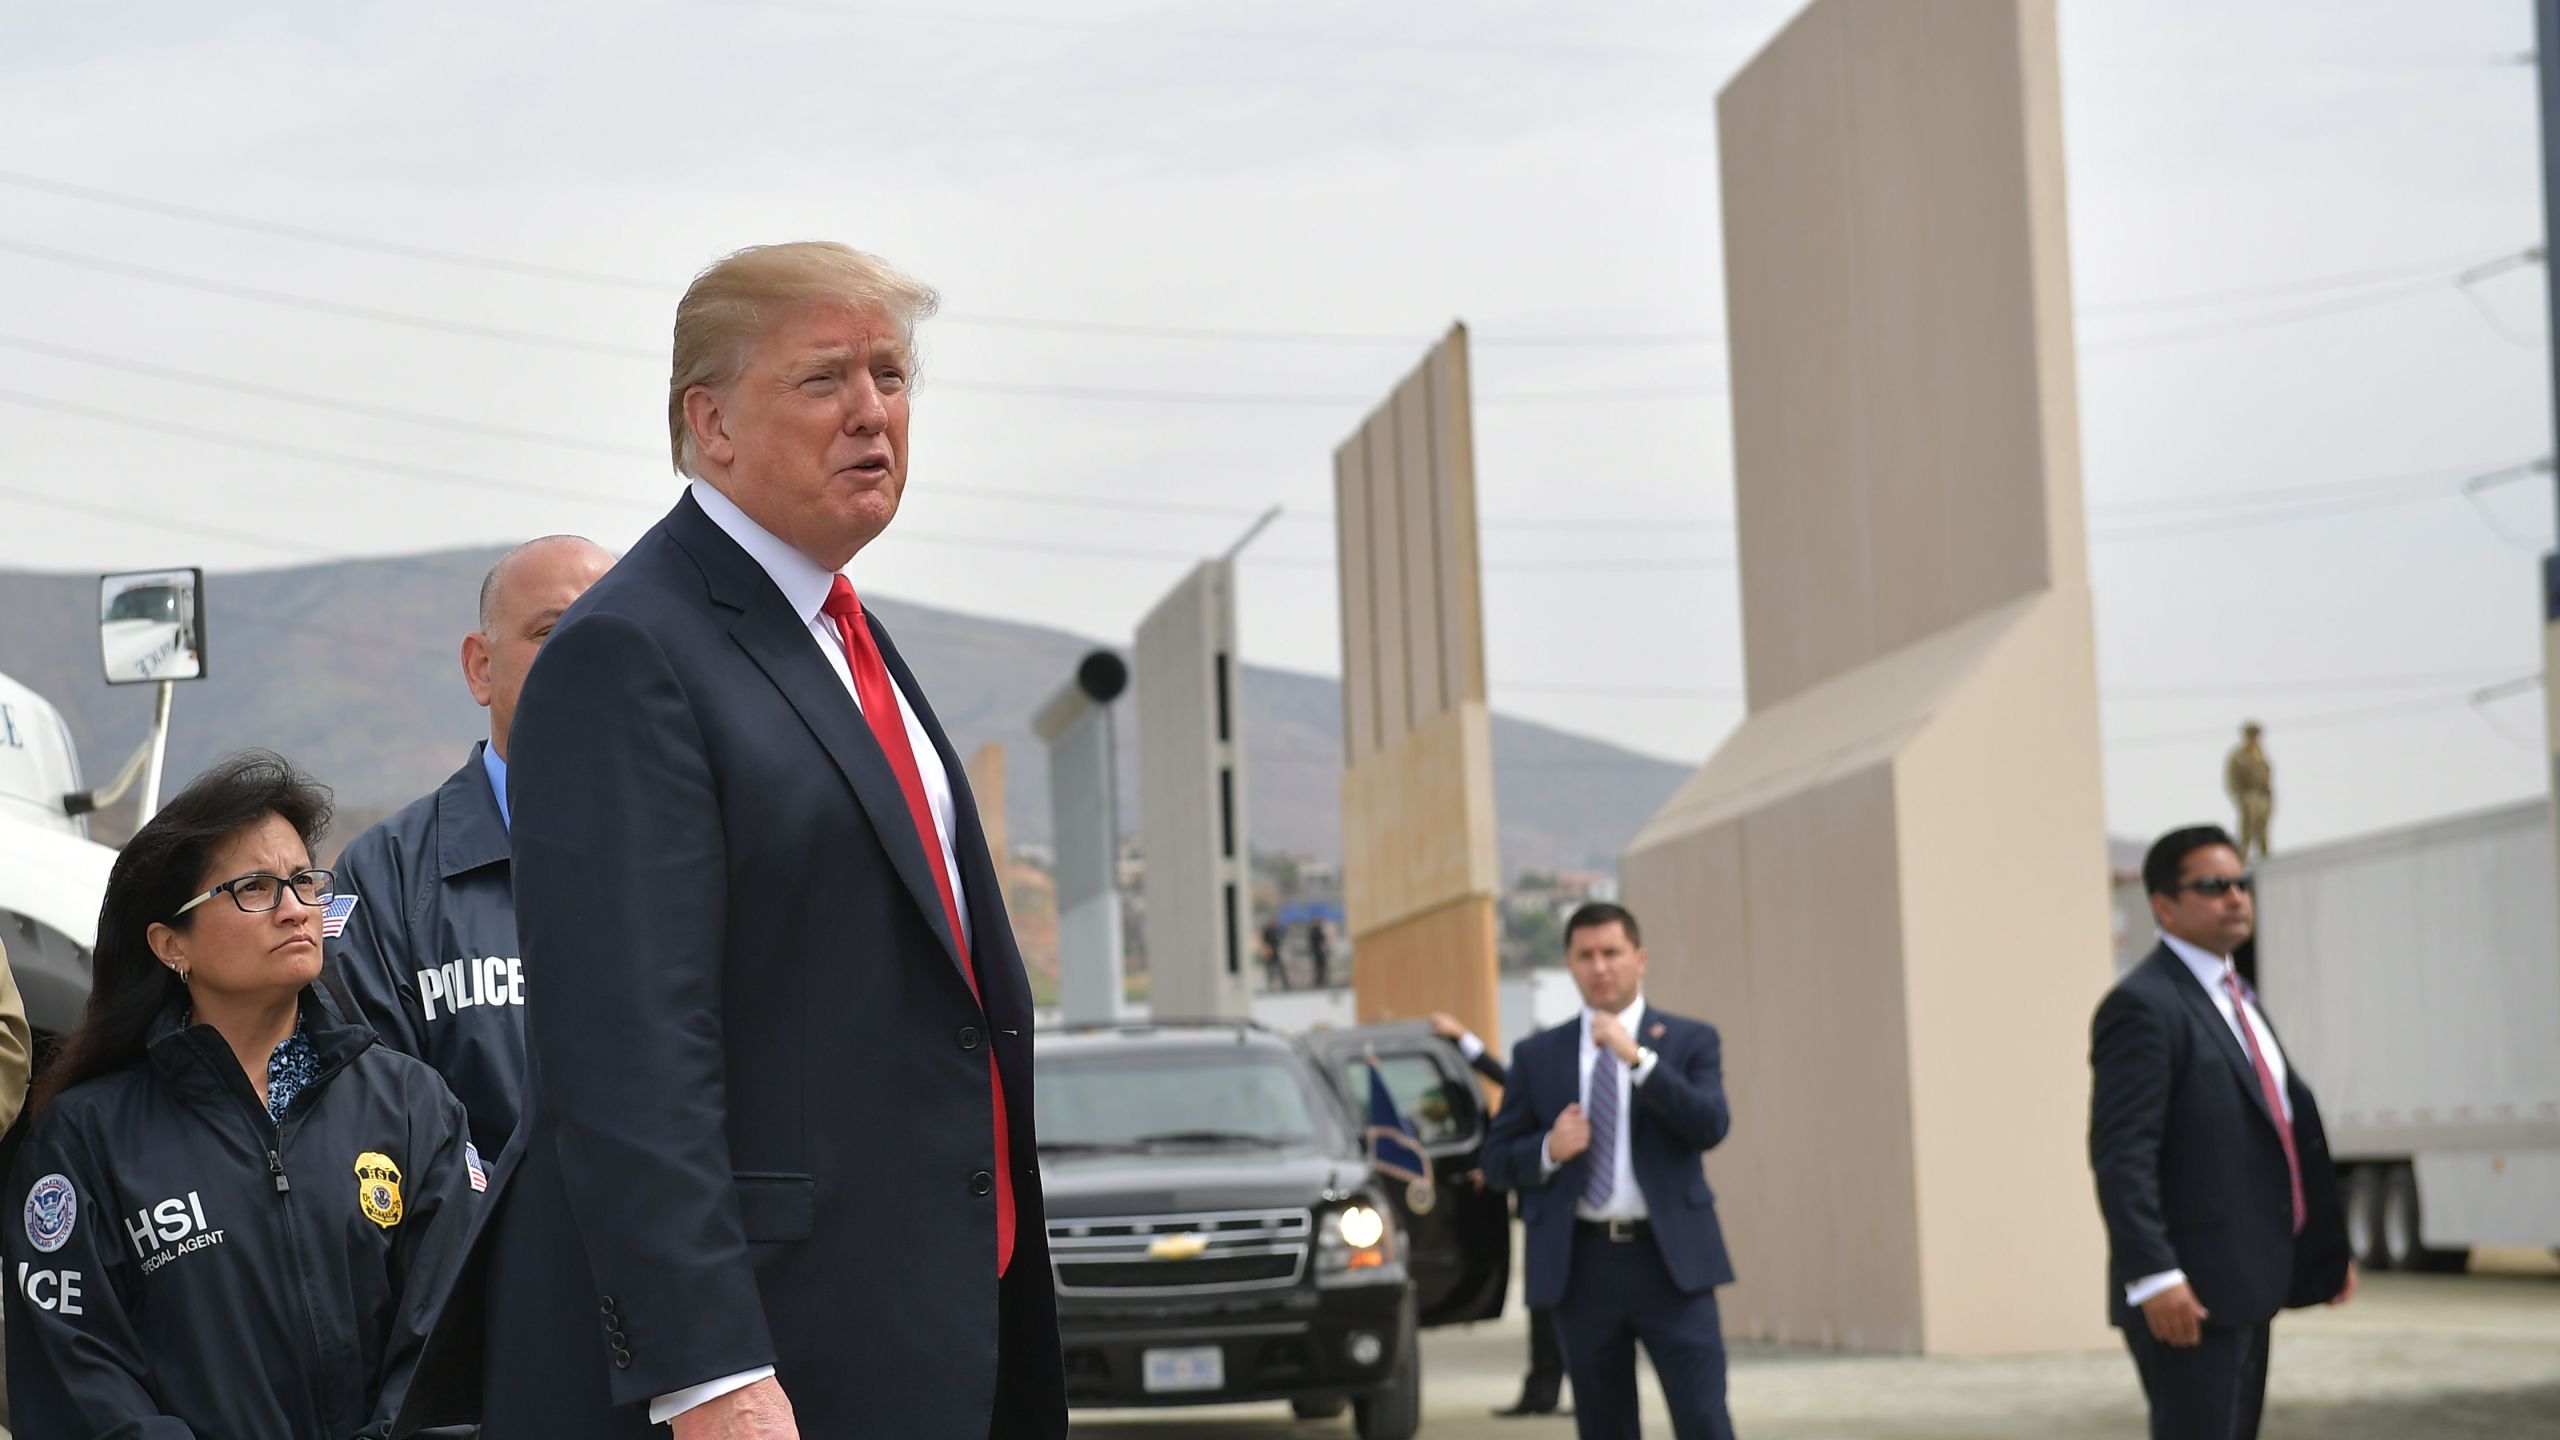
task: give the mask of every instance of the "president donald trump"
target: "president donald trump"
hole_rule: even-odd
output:
[[[512,813],[534,1098],[486,1249],[485,1437],[500,1440],[641,1436],[668,1422],[678,1440],[875,1435],[947,1440],[1064,1435],[1063,1387],[1033,1131],[1031,997],[963,770],[917,683],[847,572],[894,521],[906,481],[915,326],[935,305],[933,292],[868,255],[831,243],[745,249],[700,274],[677,310],[667,416],[676,466],[692,483],[670,512],[565,616],[530,675],[516,720]]]

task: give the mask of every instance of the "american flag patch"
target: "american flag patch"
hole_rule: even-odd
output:
[[[322,930],[324,938],[335,938],[340,936],[352,912],[358,903],[360,897],[352,892],[337,892],[328,902],[323,913]]]
[[[487,1185],[487,1176],[475,1144],[466,1141],[466,1161],[471,1189],[476,1192],[485,1192]]]

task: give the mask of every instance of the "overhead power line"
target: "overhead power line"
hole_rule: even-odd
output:
[[[310,392],[258,383],[14,334],[0,333],[0,347],[27,353],[296,406],[524,444],[532,444],[610,456],[661,460],[669,458],[665,449],[621,444],[516,427],[495,425],[458,417],[316,395]]]
[[[2463,274],[2470,268],[2507,261],[2517,254],[2513,249],[2475,250],[2430,259],[2294,279],[2152,297],[2078,305],[2075,314],[2084,319],[2104,319],[2297,297],[2423,277],[2437,279]]]
[[[192,516],[178,516],[131,507],[114,506],[0,483],[0,495],[23,503],[134,524],[190,537],[215,537],[262,548],[270,551],[326,561],[345,560],[343,553],[280,538],[271,533],[246,531],[203,522]]]
[[[2540,457],[2480,472],[2444,471],[2288,488],[2289,497],[2262,505],[2243,500],[2227,510],[2213,513],[2190,512],[2092,532],[2092,539],[2110,542],[2193,538],[2198,535],[2301,522],[2474,494],[2480,489],[2535,473],[2548,473],[2550,460]]]
[[[1008,30],[1027,30],[1214,42],[1229,45],[1311,49],[1336,57],[1368,51],[1516,55],[1551,60],[1560,57],[1695,63],[1711,58],[1710,51],[1680,44],[1603,44],[1557,37],[1530,44],[1471,38],[1412,39],[1365,31],[1349,32],[1329,26],[1316,30],[1240,30],[1112,20],[1085,20],[1049,14],[958,11],[910,6],[864,6],[806,0],[694,0],[711,8],[775,10],[847,19]]]
[[[0,169],[0,184],[125,210],[366,253],[532,279],[578,284],[672,299],[683,287],[677,283],[582,268],[550,265],[382,239],[175,203]],[[963,311],[940,311],[938,322],[963,326],[1182,341],[1323,346],[1415,348],[1429,343],[1429,334],[1180,325],[1068,319]],[[1677,347],[1721,344],[1723,332],[1711,330],[1607,333],[1470,333],[1471,345],[1529,348]]]
[[[664,448],[610,442],[552,432],[489,424],[460,417],[335,398],[24,336],[0,332],[0,348],[302,407],[478,437],[657,462],[669,459]],[[936,483],[931,492],[938,496],[1120,512],[1249,519],[1262,513],[1255,507]],[[1731,529],[1720,522],[1663,518],[1515,517],[1495,515],[1479,521],[1489,529],[1661,531]],[[1331,525],[1330,513],[1288,514],[1283,519]]]
[[[2147,349],[2289,325],[2352,311],[2403,302],[2428,295],[2444,293],[2448,276],[2438,276],[2353,295],[2329,299],[2245,317],[2172,328],[2136,335],[2083,341],[2078,347],[2082,354],[2099,355]]]
[[[2488,699],[2519,692],[2536,677],[2527,676],[2500,685],[2298,715],[2265,717],[2264,722],[2270,731],[2295,732],[2326,729],[2430,712],[2478,707]],[[2220,726],[2145,733],[2106,739],[2105,745],[2110,749],[2139,748],[2229,739],[2230,726]]]
[[[194,206],[2,169],[0,185],[151,215],[385,256],[513,276],[670,297],[680,288],[666,281],[433,247]],[[2514,260],[2523,252],[2473,250],[2459,255],[2183,294],[2089,303],[2076,310],[2083,319],[2106,319],[2312,295],[2397,281],[2454,278],[2459,283]],[[960,326],[1173,341],[1315,346],[1415,348],[1428,342],[1428,335],[1390,332],[1164,324],[961,311],[942,311],[940,322]],[[1471,344],[1487,348],[1665,348],[1721,345],[1727,337],[1719,328],[1649,332],[1510,334],[1472,331]],[[2308,313],[2252,317],[2198,330],[2122,337],[2082,345],[2097,354],[2224,334],[2410,298],[2433,287],[2422,285],[2326,302]]]
[[[127,263],[0,237],[0,251],[104,274],[306,312],[462,336],[614,357],[664,361],[661,351],[516,330],[312,297]]]
[[[2314,518],[2321,508],[2308,502],[2409,496],[2414,486],[2427,492],[2413,498],[2433,498],[2440,484],[2463,480],[2466,494],[2549,470],[2547,459],[2498,467],[2495,462],[2282,486],[2230,489],[2094,503],[2088,507],[2092,520],[2188,517],[2156,527],[2159,534],[2195,534],[2195,518],[2233,512]],[[664,450],[331,397],[0,331],[0,348],[312,409],[390,421],[471,436],[656,462]],[[1117,512],[1250,519],[1262,513],[1255,506],[936,483],[931,493],[954,498]],[[1485,529],[1615,533],[1730,533],[1730,521],[1678,516],[1494,515],[1479,520]],[[1331,526],[1335,519],[1328,510],[1293,510],[1281,518],[1294,524]],[[2145,538],[2151,531],[2133,530],[2129,538]]]
[[[119,277],[325,315],[459,336],[618,358],[664,363],[662,350],[591,341],[335,301],[130,264],[0,237],[0,251]],[[1264,391],[1159,390],[923,377],[920,388],[1086,402],[1168,404],[1226,407],[1372,407],[1382,398],[1374,393],[1313,394]],[[1587,403],[1720,396],[1723,386],[1623,386],[1579,390],[1491,393],[1477,397],[1479,404]]]
[[[2460,472],[2421,472],[2415,477],[2388,477],[2279,489],[2266,495],[2311,494],[2309,502],[2268,505],[2254,492],[2176,498],[2190,513],[2124,529],[2095,531],[2094,542],[2172,538],[2256,525],[2287,524],[2344,513],[2456,496],[2549,467],[2545,459],[2475,475],[2463,486]],[[30,410],[378,475],[391,474],[499,494],[536,495],[578,504],[601,504],[656,512],[659,502],[310,446],[133,414],[20,390],[0,389],[0,402]],[[1486,570],[1510,573],[1671,573],[1733,569],[1732,556],[1621,556],[1603,560],[1572,559],[1486,563]],[[1068,495],[956,485],[936,488],[953,497],[1100,509],[1237,518],[1243,510],[1158,501]],[[1188,549],[1151,550],[1046,541],[1006,541],[910,530],[901,533],[918,541],[1104,558],[1196,561],[1200,555]],[[241,382],[274,398],[435,425],[450,417],[330,401]],[[1584,518],[1501,517],[1504,528],[1543,530],[1617,524]],[[1331,558],[1253,554],[1247,564],[1330,571]],[[26,341],[35,352],[58,351],[88,359],[96,353]],[[1663,525],[1641,520],[1626,522],[1636,529],[1661,529]],[[2197,508],[2214,498],[2226,508],[2221,513]],[[648,454],[637,447],[612,447],[612,453]],[[190,372],[170,372],[192,380],[213,379]],[[21,337],[0,336],[0,345],[20,344]],[[544,436],[545,443],[564,444],[566,437]]]
[[[0,388],[0,404],[349,470],[364,475],[394,475],[505,495],[531,495],[578,504],[601,505],[648,514],[661,513],[672,500],[598,493],[302,445],[128,414],[13,389]],[[1162,548],[955,534],[901,526],[899,537],[907,542],[1105,561],[1140,560],[1195,564],[1206,552],[1185,548]],[[1487,561],[1483,568],[1490,573],[1604,574],[1731,568],[1731,559],[1619,557],[1592,561]],[[1247,565],[1331,571],[1335,562],[1329,557],[1252,554],[1242,558]],[[248,538],[239,533],[194,526],[203,533]],[[27,496],[51,504],[50,497]]]
[[[2173,685],[2101,686],[2101,697],[2118,702],[2233,700],[2272,696],[2350,694],[2440,687],[2449,684],[2476,684],[2489,675],[2508,673],[2506,666],[2383,675],[2297,679],[2255,679]],[[1563,680],[1497,680],[1492,688],[1505,693],[1548,694],[1611,700],[1628,699],[1726,703],[1741,702],[1746,694],[1740,687],[1684,684],[1639,685]]]

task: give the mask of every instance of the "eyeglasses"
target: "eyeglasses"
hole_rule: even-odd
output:
[[[172,921],[226,892],[240,911],[255,914],[278,910],[288,888],[306,906],[321,907],[334,897],[334,876],[328,869],[306,868],[288,877],[261,872],[242,876],[215,886],[188,901],[171,917]]]
[[[2183,882],[2175,888],[2182,891],[2190,891],[2207,898],[2219,898],[2235,889],[2245,894],[2254,894],[2254,873],[2245,872],[2236,876],[2211,876]]]

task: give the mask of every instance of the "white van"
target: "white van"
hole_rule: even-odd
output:
[[[96,923],[115,852],[88,839],[87,819],[67,813],[64,798],[84,790],[76,749],[59,711],[40,694],[0,673],[0,940],[26,1003],[31,1025],[40,1034],[63,1034],[76,1019],[89,991]]]

